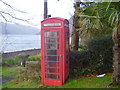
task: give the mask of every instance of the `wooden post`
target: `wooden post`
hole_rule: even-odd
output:
[[[48,15],[46,14],[48,13],[47,6],[47,0],[44,0],[44,19],[46,19]]]

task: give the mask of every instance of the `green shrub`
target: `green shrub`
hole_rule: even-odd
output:
[[[30,56],[28,57],[28,61],[40,61],[41,55],[39,54],[35,56]]]
[[[91,73],[90,70],[90,63],[91,57],[92,55],[90,54],[93,54],[87,51],[71,51],[70,54],[70,77],[77,77],[83,75],[81,76],[86,75],[90,73]]]
[[[26,59],[25,56],[27,55],[23,54],[20,54],[22,55],[19,55],[14,58],[2,58],[2,65],[6,66],[19,65],[20,63],[20,59]],[[40,59],[41,55],[37,55],[35,56],[30,56],[28,57],[28,61],[40,61]]]
[[[17,79],[16,78],[15,82],[18,83],[22,81],[34,81],[39,82],[41,79],[41,66],[40,61],[27,61],[26,63],[26,67],[18,67],[19,75]]]
[[[72,76],[76,77],[82,75],[95,74],[99,74],[108,72],[112,72],[112,66],[113,62],[112,58],[113,53],[112,49],[113,45],[112,37],[110,36],[105,36],[107,37],[102,37],[96,38],[88,42],[87,47],[87,48],[81,51],[71,51],[70,54],[70,76]]]
[[[94,62],[95,65],[96,63],[96,67],[95,67],[98,71],[103,72],[111,72],[112,70],[113,58],[112,60],[113,56],[113,46],[114,44],[112,40],[112,36],[105,36],[107,37],[97,38],[96,38],[90,41],[87,46],[88,46],[88,50],[93,53],[92,59],[94,59],[90,61]]]
[[[5,66],[18,65],[19,61],[18,59],[14,58],[3,58],[2,61],[2,65]]]

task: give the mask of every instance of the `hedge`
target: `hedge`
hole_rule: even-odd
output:
[[[112,51],[113,44],[112,37],[110,36],[107,36],[103,37],[102,38],[100,37],[90,40],[87,45],[86,49],[85,49],[81,51],[71,51],[70,54],[70,77],[74,77],[73,76],[75,77],[83,75],[94,74],[100,74],[108,72],[112,72],[113,56],[113,49]]]

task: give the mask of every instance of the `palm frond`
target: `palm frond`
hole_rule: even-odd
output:
[[[114,11],[114,13],[113,11],[109,18],[109,22],[111,25],[112,26],[117,25],[118,21],[119,21],[120,13],[118,11]]]

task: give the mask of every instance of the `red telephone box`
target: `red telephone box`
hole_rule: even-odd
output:
[[[42,82],[42,84],[46,85],[61,86],[65,81],[69,74],[69,50],[70,52],[69,45],[69,24],[68,20],[60,18],[48,18],[44,20],[41,23],[41,53],[42,57],[41,64]]]

